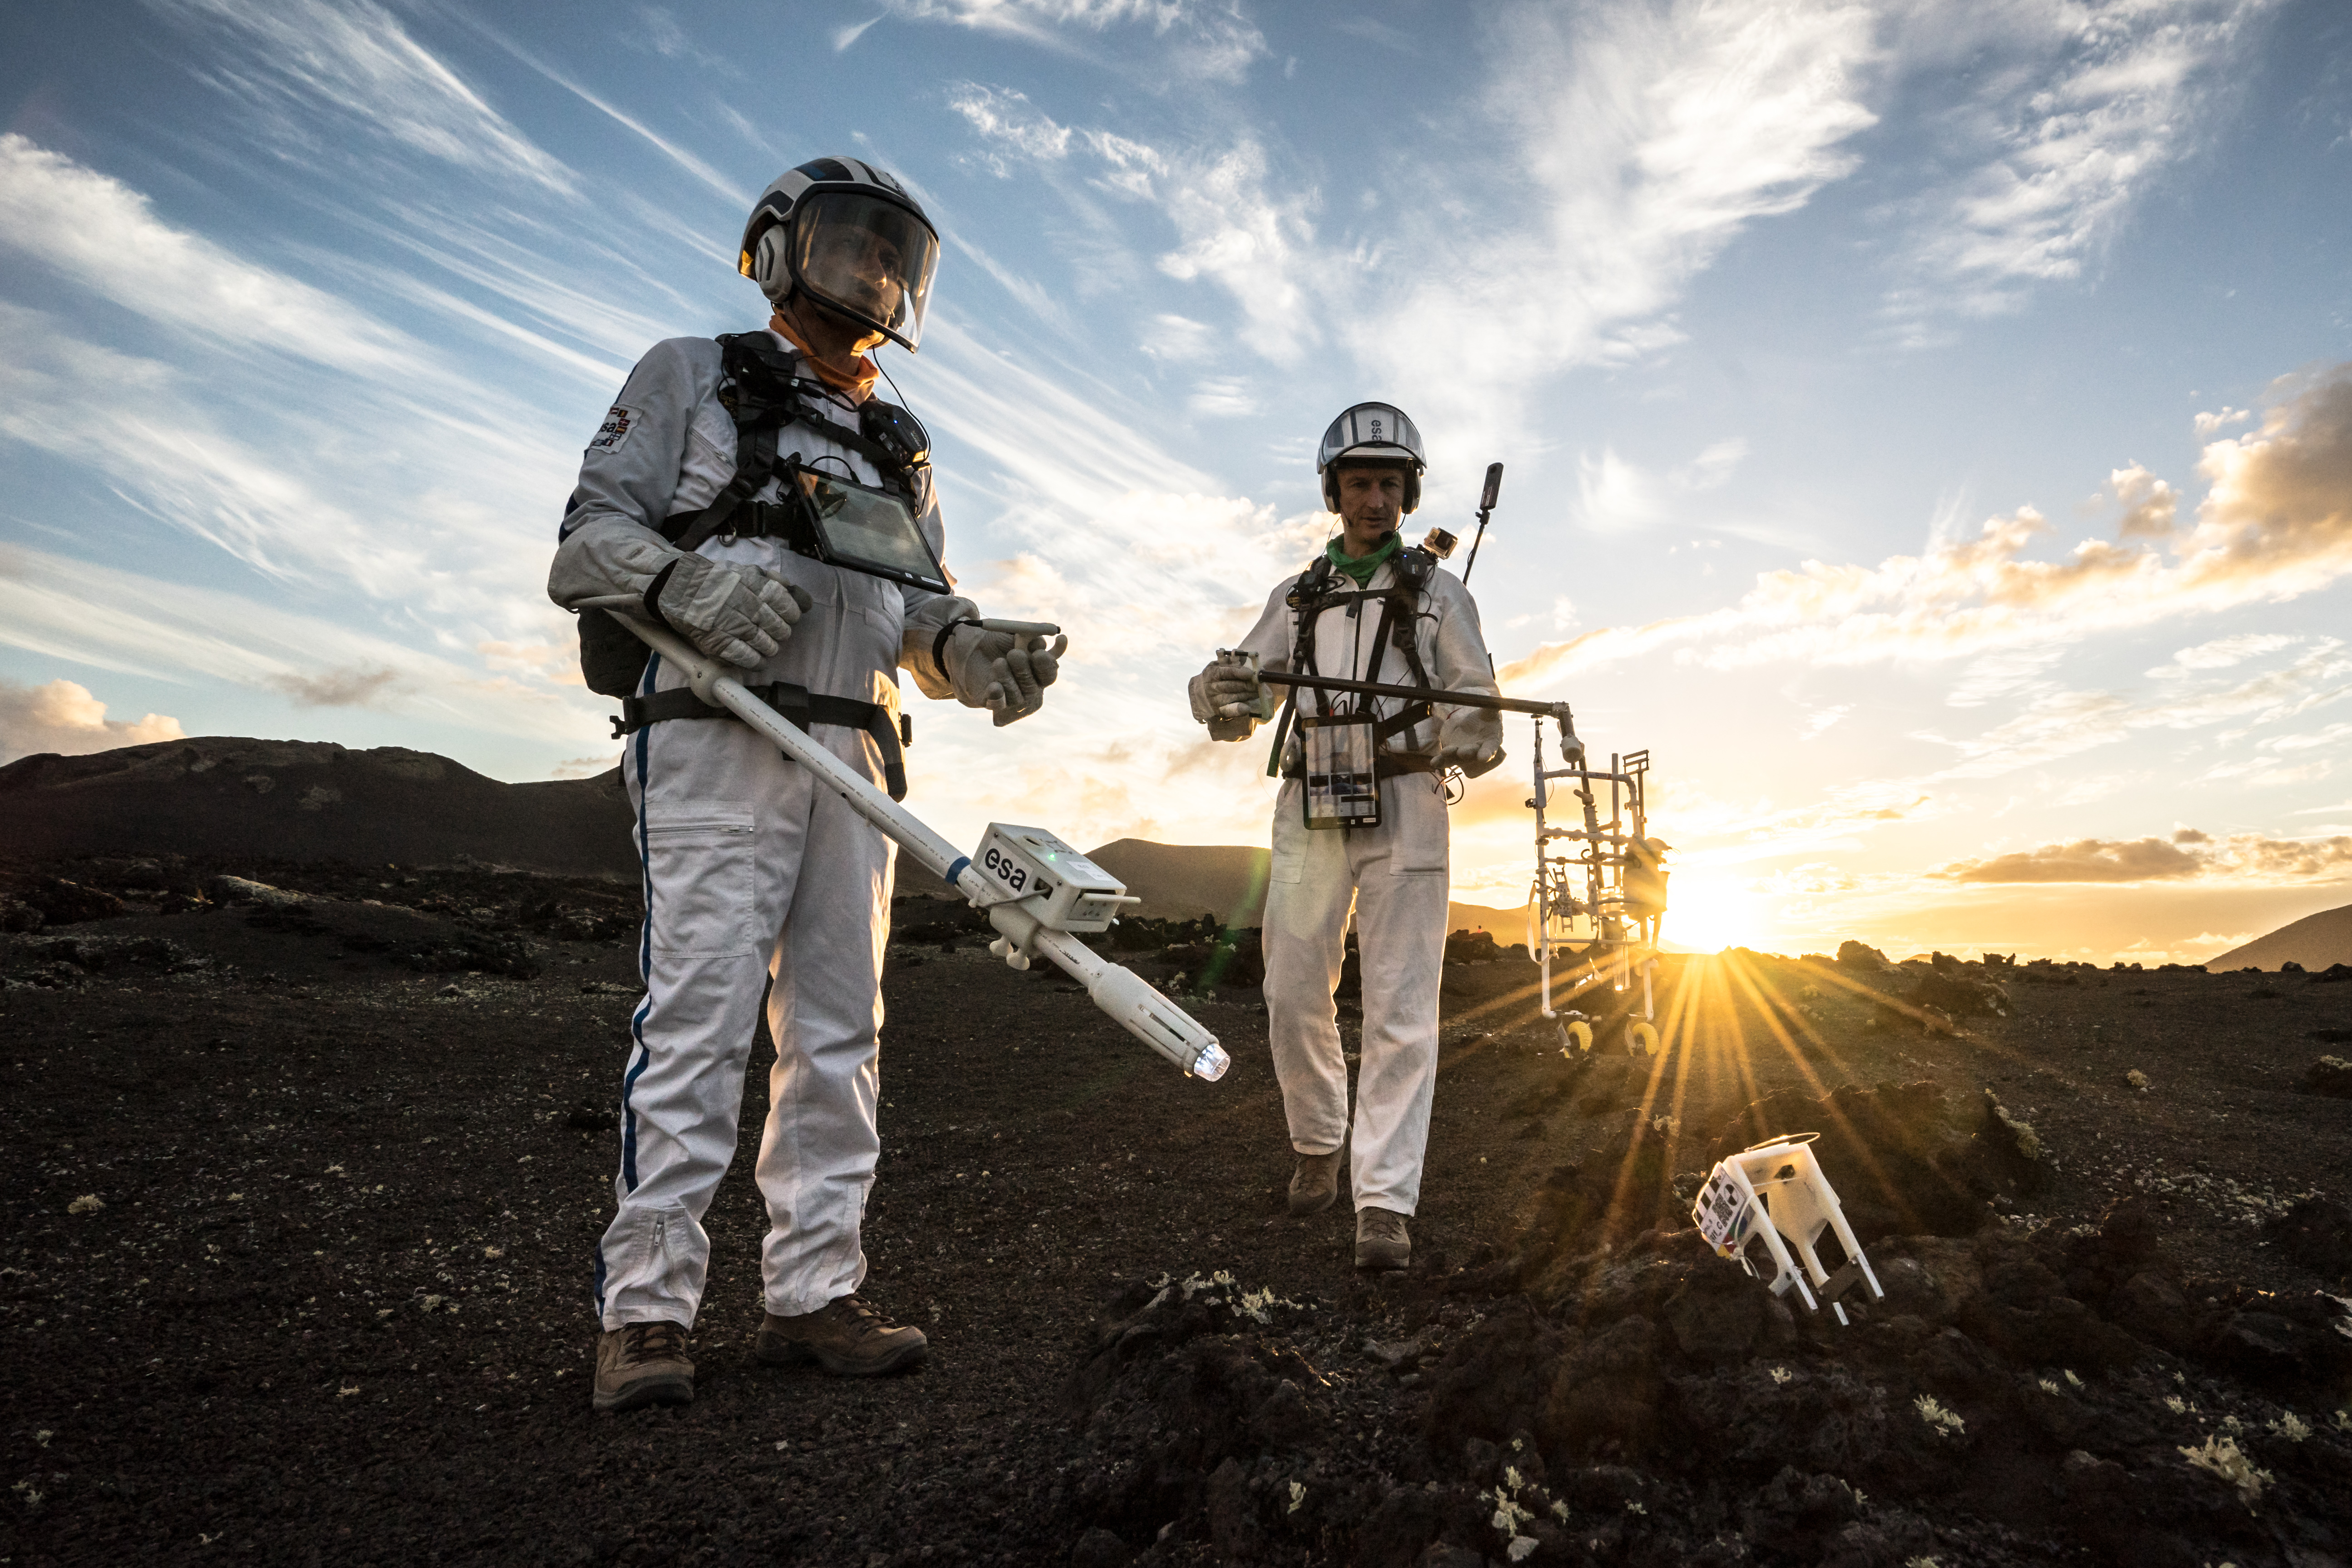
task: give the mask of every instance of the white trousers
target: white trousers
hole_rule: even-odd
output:
[[[763,984],[772,977],[767,1016],[779,1049],[755,1172],[770,1221],[761,1262],[768,1311],[803,1314],[856,1289],[866,1275],[860,1225],[877,1166],[880,989],[895,845],[743,725],[724,720],[658,722],[630,736],[623,770],[635,812],[647,912],[639,949],[646,994],[632,1018],[633,1040],[623,1086],[622,1160],[614,1188],[618,1211],[599,1244],[594,1290],[604,1329],[650,1320],[694,1323],[705,1285],[709,1242],[700,1221],[736,1151],[739,1115]],[[860,733],[820,724],[814,735],[855,765],[866,765]]]
[[[1274,813],[1270,879],[1263,925],[1270,1040],[1294,1150],[1302,1154],[1330,1153],[1349,1137],[1349,1082],[1332,993],[1341,973],[1346,929],[1352,906],[1360,952],[1363,1022],[1349,1165],[1354,1203],[1412,1215],[1417,1206],[1438,1055],[1439,997],[1449,900],[1448,824],[1442,783],[1433,775],[1405,774],[1381,781],[1382,826],[1371,830],[1310,830],[1304,826],[1297,780],[1284,784]]]

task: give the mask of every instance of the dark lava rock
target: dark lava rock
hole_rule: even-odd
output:
[[[1227,1277],[1197,1278],[1132,1283],[1115,1299],[1094,1327],[1092,1351],[1072,1374],[1064,1393],[1089,1441],[1124,1456],[1121,1462],[1089,1472],[1068,1504],[1084,1528],[1107,1530],[1122,1540],[1150,1537],[1165,1521],[1201,1513],[1226,1555],[1254,1555],[1265,1530],[1296,1530],[1313,1536],[1321,1516],[1297,1520],[1272,1491],[1274,1469],[1258,1462],[1310,1438],[1323,1424],[1307,1390],[1323,1383],[1299,1353],[1266,1343],[1265,1331],[1307,1319],[1310,1308],[1248,1296]]]
[[[1840,966],[1869,975],[1893,971],[1895,967],[1880,950],[1849,938],[1839,945],[1835,961]]]
[[[2326,1278],[2340,1279],[2352,1275],[2352,1208],[2314,1194],[2297,1199],[2284,1215],[2273,1217],[2264,1226],[2265,1237],[2295,1261]]]
[[[1961,972],[1938,970],[1923,976],[1907,999],[1919,1007],[1936,1009],[1950,1017],[1977,1016],[2007,1017],[2014,1012],[2006,989],[1994,982]]]
[[[2317,1058],[2308,1067],[2299,1089],[2303,1092],[2352,1100],[2352,1062],[2330,1054]]]
[[[120,917],[129,912],[123,900],[101,889],[56,877],[38,877],[25,883],[16,889],[16,899],[41,917],[37,925],[58,925]]]
[[[573,1108],[566,1116],[565,1124],[568,1128],[586,1131],[615,1131],[619,1125],[619,1117],[614,1110],[583,1104]]]
[[[1966,1236],[1984,1226],[1990,1215],[1986,1200],[1999,1192],[2018,1190],[2027,1173],[2012,1142],[1963,1135],[1948,1118],[1941,1089],[1930,1080],[1841,1088],[1818,1100],[1790,1090],[1753,1102],[1720,1129],[1705,1156],[1707,1165],[1773,1136],[1818,1131],[1813,1151],[1863,1245],[1886,1235]]]
[[[1133,1559],[1133,1553],[1115,1532],[1098,1527],[1084,1531],[1074,1543],[1069,1561],[1072,1568],[1125,1568]]]
[[[2321,1292],[2274,1294],[2241,1289],[2221,1305],[2221,1321],[2199,1349],[2206,1358],[2256,1384],[2341,1401],[2352,1389],[2352,1318],[2341,1299]]]
[[[1498,962],[1507,956],[1489,931],[1465,930],[1450,932],[1445,941],[1444,961],[1451,963]]]

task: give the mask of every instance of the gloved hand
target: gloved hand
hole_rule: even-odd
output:
[[[1247,665],[1239,661],[1213,660],[1189,682],[1188,689],[1193,719],[1205,724],[1219,719],[1235,719],[1261,714],[1265,707],[1264,688]]]
[[[1507,757],[1499,738],[1463,739],[1442,746],[1435,761],[1439,770],[1459,767],[1466,778],[1476,778],[1498,766]]]
[[[1036,634],[996,631],[974,623],[957,626],[948,640],[943,663],[950,674],[957,698],[968,706],[990,708],[995,726],[1002,727],[1042,709],[1044,689],[1058,679],[1058,657],[1066,650],[1067,637],[1057,635],[1049,645]]]
[[[753,668],[780,648],[812,600],[804,591],[757,568],[732,567],[695,554],[680,553],[665,565],[646,591],[646,603],[650,615],[706,654],[740,668]]]

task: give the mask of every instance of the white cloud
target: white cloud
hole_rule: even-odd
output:
[[[1811,741],[1835,725],[1853,710],[1854,704],[1833,704],[1810,710],[1800,730],[1799,737],[1801,741]]]
[[[1250,381],[1240,377],[1212,377],[1198,382],[1187,401],[1187,410],[1197,416],[1216,418],[1239,417],[1256,412],[1259,405]]]
[[[2169,484],[2137,464],[2111,472],[2108,484],[2124,510],[2117,528],[2119,538],[2167,539],[2177,526],[2177,495]],[[2203,435],[2201,416],[2199,428]]]
[[[1873,567],[1808,562],[1797,569],[1765,573],[1738,603],[1715,612],[1603,630],[1543,647],[1500,670],[1506,689],[1526,690],[1567,674],[1666,647],[1702,667],[1726,668],[1790,660],[1834,666],[1974,657],[1992,651],[2071,644],[2105,633],[2312,593],[2352,573],[2352,365],[2342,365],[2284,385],[2259,434],[2209,444],[2199,467],[2210,486],[2193,526],[2161,547],[2085,539],[2060,561],[2032,560],[2026,552],[2050,528],[2032,507],[1987,521],[1974,537],[1934,541],[1922,555],[1892,557]]]
[[[1989,653],[1973,660],[1946,698],[1948,706],[1958,708],[1975,707],[2026,690],[2043,687],[2042,675],[2063,657],[2064,649],[2056,647],[2010,648]]]
[[[595,711],[565,693],[475,670],[338,620],[287,609],[243,595],[202,588],[21,547],[0,545],[0,644],[121,672],[176,681],[205,676],[253,689],[273,689],[310,706],[360,703],[493,734],[518,735],[572,745],[595,731]]]
[[[887,0],[890,13],[913,20],[943,22],[1012,37],[1065,52],[1076,52],[1076,34],[1103,35],[1117,26],[1140,26],[1169,45],[1166,62],[1184,74],[1221,79],[1236,79],[1267,50],[1264,36],[1243,14],[1236,0]]]
[[[1075,132],[1034,109],[1024,93],[966,81],[950,89],[948,106],[962,116],[982,137],[1000,150],[982,154],[989,167],[1000,178],[1009,177],[1012,170],[1004,153],[1033,160],[1054,161],[1066,157]]]
[[[2167,663],[2151,668],[2146,672],[2152,679],[2173,679],[2199,671],[2230,668],[2247,659],[2284,648],[2302,639],[2296,637],[2279,634],[2248,634],[2230,636],[2178,650]]]
[[[0,133],[0,242],[86,289],[166,327],[360,371],[415,374],[422,365],[420,346],[325,291],[235,257],[203,238],[159,221],[145,195],[13,132]]]
[[[1223,153],[1171,169],[1160,196],[1181,243],[1159,258],[1160,270],[1182,281],[1204,279],[1221,286],[1242,310],[1251,346],[1280,363],[1290,363],[1321,337],[1308,293],[1308,280],[1335,264],[1314,250],[1315,231],[1309,217],[1318,202],[1312,190],[1283,196],[1268,191],[1268,157],[1258,141],[1245,137]]]
[[[1577,458],[1580,513],[1586,525],[1601,532],[1623,532],[1644,528],[1676,516],[1685,499],[1726,485],[1750,447],[1743,438],[1733,438],[1712,443],[1686,466],[1659,473],[1647,471],[1605,447],[1598,458],[1583,454]]]
[[[1365,16],[1350,15],[1330,24],[1334,31],[1359,38],[1402,54],[1411,54],[1418,45],[1413,35]]]
[[[107,705],[79,683],[60,679],[30,687],[0,677],[0,764],[41,752],[78,755],[118,747],[185,738],[179,720],[150,712],[138,721],[106,720]]]
[[[525,137],[442,61],[418,44],[390,12],[367,0],[150,0],[151,7],[189,26],[226,32],[246,47],[238,58],[211,67],[209,79],[260,112],[280,143],[312,152],[383,138],[441,163],[566,194],[576,188],[572,172]],[[333,134],[322,137],[316,118],[333,122]]]
[[[1503,12],[1490,32],[1487,101],[1504,123],[1467,131],[1459,175],[1397,236],[1395,252],[1418,263],[1393,284],[1376,279],[1370,309],[1351,310],[1348,339],[1363,364],[1416,390],[1423,429],[1477,431],[1486,443],[1526,444],[1520,405],[1541,379],[1573,365],[1643,357],[1681,335],[1665,313],[1693,278],[1752,221],[1796,209],[1856,163],[1843,144],[1875,119],[1862,100],[1862,78],[1874,58],[1874,19],[1864,5],[1788,5],[1719,0],[1679,0],[1661,5],[1575,8],[1520,4]],[[1466,468],[1475,454],[1440,451]]]
[[[2166,839],[2149,837],[2128,841],[2091,839],[2042,845],[2030,849],[1953,863],[1927,875],[1966,883],[2138,883],[2197,878],[2225,878],[2241,882],[2279,882],[2338,878],[2352,868],[2352,837],[2286,840],[2252,833],[2217,838],[2194,829],[2183,829]]]
[[[1887,305],[1903,335],[1917,342],[1943,337],[1937,320],[1950,314],[1986,315],[2016,309],[2032,284],[2078,278],[2113,238],[2134,207],[2165,173],[2197,149],[2221,95],[2234,85],[2230,63],[2273,0],[2140,0],[2105,6],[2059,0],[2010,0],[1973,6],[1917,5],[1898,31],[1898,66],[1916,81],[1969,82],[1973,91],[1947,118],[1945,160],[1971,163],[1969,172],[1908,204],[1917,219],[1906,264],[1915,279],[1895,289]]]
[[[559,68],[478,20],[477,27],[529,67],[635,134],[729,205],[736,209],[748,209],[755,191],[743,189],[694,153],[578,81]]]
[[[1207,325],[1180,315],[1163,313],[1153,316],[1147,325],[1139,348],[1148,355],[1165,362],[1186,363],[1207,358],[1214,347],[1216,334]]]

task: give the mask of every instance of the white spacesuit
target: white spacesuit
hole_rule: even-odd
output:
[[[600,1409],[690,1399],[692,1367],[682,1348],[701,1300],[709,1244],[700,1221],[730,1160],[762,987],[772,976],[766,1017],[779,1049],[755,1175],[768,1208],[761,1359],[815,1358],[837,1372],[887,1371],[922,1353],[920,1331],[893,1325],[854,1298],[866,1272],[859,1231],[877,1159],[878,1031],[894,845],[744,725],[695,701],[676,672],[651,656],[635,684],[624,761],[648,911],[637,953],[646,985],[623,1083],[617,1212],[596,1250]],[[913,347],[936,246],[926,219],[889,176],[850,159],[821,159],[790,172],[764,195],[743,242],[743,267],[779,306],[770,331],[730,340],[670,339],[639,362],[585,456],[550,579],[551,596],[567,606],[622,594],[761,689],[835,753],[899,794],[897,668],[906,668],[927,694],[993,709],[1000,723],[1036,710],[1058,653],[981,626],[970,600],[813,556],[789,502],[796,473],[848,480],[904,500],[922,535],[903,552],[937,560],[945,542],[918,425],[870,399],[871,365],[796,338],[866,347],[886,336]],[[824,271],[826,244],[883,255],[866,279]],[[762,433],[747,420],[763,396],[795,412]],[[583,662],[596,679],[590,624],[583,622]]]
[[[1273,816],[1271,870],[1263,929],[1271,1047],[1299,1170],[1292,1187],[1293,1212],[1311,1213],[1330,1202],[1341,1145],[1350,1141],[1347,1069],[1333,1003],[1351,910],[1360,950],[1363,1027],[1349,1166],[1359,1222],[1359,1267],[1402,1268],[1410,1252],[1402,1221],[1417,1208],[1438,1051],[1438,1001],[1449,900],[1448,818],[1442,772],[1451,765],[1481,773],[1502,759],[1500,721],[1493,711],[1298,691],[1292,698],[1295,715],[1366,712],[1373,720],[1378,826],[1318,828],[1307,826],[1307,763],[1299,723],[1284,722],[1278,767],[1285,778]],[[1418,433],[1402,415],[1384,405],[1359,405],[1336,421],[1318,458],[1328,503],[1343,516],[1343,533],[1309,569],[1278,584],[1236,651],[1257,656],[1261,668],[1492,695],[1497,691],[1471,595],[1426,552],[1402,547],[1394,531],[1396,518],[1417,503],[1422,460]],[[1193,715],[1203,721],[1240,717],[1258,694],[1244,665],[1221,658],[1193,679]],[[1368,514],[1340,495],[1339,474],[1386,468],[1404,480],[1384,512],[1376,500]]]

